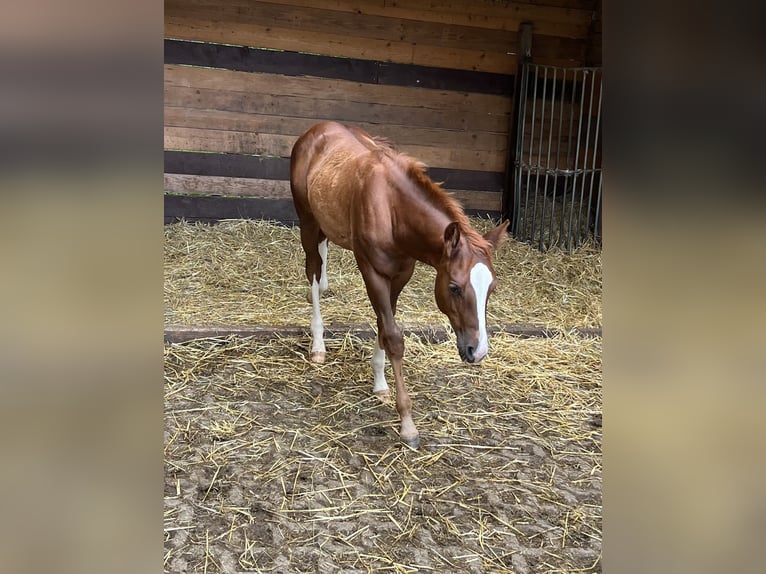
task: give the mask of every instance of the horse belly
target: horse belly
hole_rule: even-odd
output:
[[[353,243],[351,237],[351,230],[347,217],[338,217],[336,213],[330,214],[323,212],[319,214],[314,210],[315,217],[319,223],[320,228],[330,241],[335,244],[346,249],[353,250]]]

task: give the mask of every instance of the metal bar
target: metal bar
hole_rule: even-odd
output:
[[[599,90],[594,141],[594,149],[592,161],[592,166],[593,174],[590,182],[588,198],[588,206],[586,222],[586,230],[590,230],[590,220],[592,209],[593,189],[593,185],[596,174],[597,158],[599,153],[600,137],[600,124],[601,116],[602,94],[602,77],[599,73]],[[594,231],[594,241],[595,239],[595,229]]]
[[[531,126],[530,131],[529,154],[528,166],[531,168],[533,164],[532,161],[532,156],[534,144],[534,140],[537,93],[538,66],[531,63],[530,68],[534,68],[534,77],[533,102],[531,118],[530,122]],[[529,168],[527,172],[525,201],[524,206],[524,225],[523,223],[524,233],[521,239],[526,242],[527,238],[527,228],[529,204],[529,196],[531,176],[531,171]]]
[[[557,190],[559,183],[559,177],[558,173],[560,169],[561,146],[562,134],[564,119],[564,108],[566,84],[567,70],[562,68],[561,92],[559,116],[559,122],[557,139],[555,168],[557,173],[554,179],[553,195],[551,202],[551,216],[549,226],[548,239],[549,237],[548,246],[550,247],[554,245],[554,238],[553,231],[555,215]]]
[[[587,174],[587,163],[590,144],[590,136],[592,120],[593,105],[595,86],[595,78],[596,74],[592,71],[586,72],[591,75],[590,92],[588,102],[588,112],[586,120],[587,126],[583,162],[583,176],[581,180],[580,193],[580,201],[578,211],[577,223],[575,239],[575,248],[579,247],[580,239],[582,232],[582,213],[584,202],[585,181]]]
[[[526,120],[529,62],[525,61],[520,68],[520,87],[518,97],[519,99],[517,113],[518,113],[516,133],[516,147],[514,172],[514,215],[512,232],[516,238],[519,234],[519,228],[521,221],[521,188],[523,157],[523,149]]]
[[[602,236],[603,232],[600,224],[601,222],[601,211],[602,193],[603,175],[603,171],[599,171],[599,182],[596,207],[596,212],[594,220],[594,236],[598,242],[602,242]]]
[[[540,192],[540,169],[542,166],[542,155],[544,138],[545,124],[545,107],[547,90],[548,68],[544,66],[543,84],[540,120],[540,133],[537,154],[537,160],[536,164],[537,168],[535,176],[535,185],[532,220],[531,234],[530,238],[533,244],[535,241],[535,230],[537,222],[538,200]]]
[[[586,70],[583,70],[583,78],[581,84],[581,93],[579,111],[579,116],[577,132],[577,141],[575,155],[575,172],[573,180],[572,195],[572,200],[570,204],[569,224],[567,236],[567,253],[571,255],[572,241],[571,243],[574,212],[574,204],[577,182],[581,142],[582,130],[582,124],[585,93],[585,78]]]
[[[548,145],[544,186],[542,213],[540,229],[540,234],[539,249],[543,250],[544,235],[546,224],[546,206],[548,190],[549,174],[551,170],[551,149],[553,138],[553,133],[555,113],[556,90],[557,70],[554,66],[553,71],[551,100],[551,108],[549,124]],[[551,204],[551,219],[553,219],[553,204]]]
[[[570,188],[570,175],[569,173],[571,158],[573,139],[574,113],[577,70],[573,68],[572,73],[572,84],[570,102],[570,109],[569,126],[567,142],[566,166],[567,170],[565,173],[565,183],[562,201],[561,217],[559,223],[559,236],[557,242],[558,246],[563,246],[564,242],[564,230],[566,218],[567,200],[567,193]]]

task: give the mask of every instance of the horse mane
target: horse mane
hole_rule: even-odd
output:
[[[435,203],[441,207],[448,217],[457,223],[461,234],[472,249],[489,257],[491,245],[487,240],[472,227],[460,203],[448,192],[443,189],[440,184],[430,179],[425,172],[427,166],[422,162],[401,153],[397,153],[395,158],[412,182],[428,197]]]
[[[404,155],[399,153],[395,145],[390,139],[380,136],[368,136],[376,145],[384,151],[391,155]]]

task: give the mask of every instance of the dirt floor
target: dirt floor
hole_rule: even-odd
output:
[[[564,335],[549,339],[498,334],[491,338],[490,356],[479,367],[460,362],[453,341],[436,344],[409,337],[406,342],[405,371],[421,436],[421,450],[413,451],[398,442],[398,416],[393,406],[380,403],[371,393],[371,341],[349,337],[327,341],[328,361],[320,366],[307,361],[309,338],[263,340],[209,339],[165,346],[165,572],[276,572],[280,573],[425,572],[601,572],[601,339]]]
[[[439,572],[498,573],[601,572],[601,339],[578,336],[571,328],[601,327],[601,252],[589,245],[570,255],[555,250],[545,253],[510,239],[495,255],[499,286],[488,304],[488,326],[528,324],[557,328],[559,335],[524,339],[502,331],[491,336],[489,356],[478,366],[461,363],[446,318],[437,310],[433,297],[433,270],[420,265],[401,297],[397,318],[401,326],[443,326],[450,333],[448,341],[437,343],[407,336],[404,371],[422,441],[418,452],[399,443],[397,410],[372,395],[371,339],[359,339],[350,325],[374,326],[374,316],[352,255],[331,245],[329,270],[330,288],[321,301],[326,326],[336,324],[325,365],[308,362],[309,336],[267,338],[211,338],[165,345],[165,572],[265,572],[288,573]],[[309,326],[310,316],[298,230],[267,222],[231,221],[213,225],[179,223],[165,227],[165,312],[167,325],[263,325],[294,334]],[[486,229],[495,223],[476,219],[474,226]]]

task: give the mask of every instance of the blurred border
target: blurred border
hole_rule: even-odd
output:
[[[162,461],[162,3],[34,2],[5,7],[0,33],[0,152],[1,355],[0,441],[5,455],[0,480],[0,550],[7,571],[108,572],[150,571],[161,564]],[[765,523],[763,401],[766,235],[759,132],[765,123],[762,24],[752,5],[656,2],[605,5],[604,28],[605,493],[604,564],[608,572],[755,572]]]
[[[142,1],[126,3],[85,1],[73,2],[30,2],[4,6],[0,35],[0,241],[2,320],[0,324],[0,441],[4,453],[0,485],[0,553],[5,571],[110,572],[160,571],[162,558],[162,109],[163,3]]]
[[[762,486],[764,479],[763,419],[765,356],[763,287],[766,279],[766,229],[757,132],[766,125],[762,31],[751,6],[692,2],[660,3],[614,3],[604,7],[605,118],[604,275],[605,474],[604,501],[604,566],[607,572],[755,572],[760,562],[758,552],[764,536],[766,503]]]

